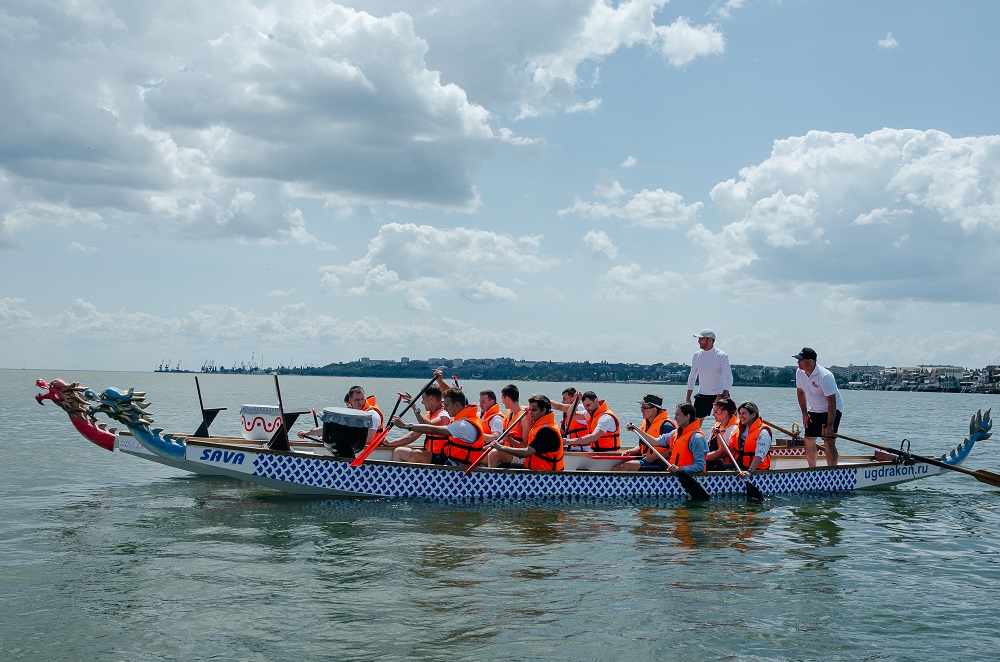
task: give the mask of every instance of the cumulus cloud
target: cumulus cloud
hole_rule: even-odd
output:
[[[742,8],[744,4],[744,0],[724,0],[720,2],[716,2],[711,11],[715,15],[722,19],[731,19],[734,12]]]
[[[629,168],[633,167],[638,164],[638,159],[635,157],[630,155],[622,162],[621,167],[624,168]]]
[[[521,117],[532,116],[562,105],[578,107],[575,95],[580,88],[580,71],[585,64],[598,62],[620,49],[641,46],[660,53],[672,66],[683,67],[700,57],[722,54],[725,44],[723,34],[716,25],[694,26],[684,17],[677,18],[668,25],[658,24],[655,19],[669,0],[625,0],[616,4],[601,0],[593,0],[586,13],[570,24],[570,28],[559,35],[561,40],[552,50],[531,55],[525,67],[535,88],[535,95],[521,100]]]
[[[627,192],[617,179],[611,181],[597,184],[594,188],[594,195],[605,199],[616,200],[627,194]]]
[[[7,130],[0,134],[0,172],[18,192],[17,201],[1,209],[0,238],[7,246],[24,227],[39,223],[61,223],[73,216],[95,225],[157,219],[161,230],[194,237],[215,236],[302,243],[312,242],[295,213],[303,207],[295,196],[337,201],[343,205],[364,207],[376,203],[472,211],[480,203],[472,179],[481,162],[503,146],[514,148],[535,143],[501,126],[496,117],[426,64],[427,42],[416,33],[410,14],[399,12],[378,16],[318,0],[299,0],[280,6],[233,0],[193,7],[173,0],[140,8],[109,0],[82,4],[23,4],[18,11],[19,28],[0,47],[6,65],[0,75],[5,91],[0,106]]]
[[[619,251],[610,238],[605,232],[597,230],[591,230],[584,235],[584,242],[594,257],[605,257],[610,259],[614,259],[618,257]]]
[[[25,308],[26,301],[22,298],[4,297],[0,297],[0,327],[5,327],[12,328],[29,324],[32,320],[32,315]]]
[[[76,241],[71,241],[67,246],[67,251],[71,253],[89,253],[96,252],[97,248],[92,246],[88,246]]]
[[[679,291],[687,289],[686,279],[679,274],[648,269],[632,262],[631,264],[614,267],[600,277],[597,283],[597,295],[599,299],[617,302],[654,301],[667,301],[675,299]]]
[[[879,40],[878,43],[879,48],[883,49],[888,50],[894,49],[898,47],[898,42],[893,36],[892,32],[888,32],[885,37]]]
[[[343,265],[329,265],[322,269],[321,285],[326,291],[353,296],[394,296],[402,298],[404,304],[416,310],[430,310],[432,300],[460,291],[465,298],[473,302],[508,301],[516,298],[515,292],[505,285],[496,284],[498,280],[510,281],[512,271],[533,274],[556,266],[558,261],[541,253],[541,237],[533,235],[515,237],[490,231],[465,228],[437,228],[425,225],[391,223],[383,226],[369,244],[367,254],[363,257]],[[484,274],[496,274],[495,278],[485,278]]]
[[[659,39],[659,48],[664,57],[674,66],[679,68],[687,65],[699,57],[721,54],[725,49],[725,40],[720,30],[715,25],[699,26],[693,26],[683,17],[676,20],[669,26],[657,27],[656,31]]]
[[[850,297],[867,300],[887,299],[1000,301],[1000,294],[992,284],[1000,274],[994,260],[983,259],[1000,248],[1000,136],[955,138],[938,131],[884,129],[862,136],[817,131],[775,142],[769,159],[740,171],[740,177],[715,185],[710,197],[728,221],[717,234],[699,225],[690,235],[703,246],[720,249],[729,256],[717,276],[743,283],[749,279],[850,285]]]
[[[688,205],[684,204],[683,197],[677,193],[661,189],[651,190],[645,189],[634,195],[621,205],[584,201],[578,198],[568,207],[558,210],[559,217],[572,215],[594,220],[620,219],[633,226],[655,229],[674,229],[687,226],[697,221],[704,206],[701,201]]]

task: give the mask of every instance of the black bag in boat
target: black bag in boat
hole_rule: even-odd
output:
[[[323,425],[322,440],[325,446],[337,456],[352,458],[365,446],[369,430],[373,422],[370,412],[340,407],[324,408],[320,419]]]

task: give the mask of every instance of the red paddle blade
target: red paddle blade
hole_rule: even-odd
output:
[[[391,428],[391,425],[384,429],[382,433],[377,434],[367,446],[351,461],[350,466],[355,467],[360,466],[375,449],[379,446],[386,436]]]

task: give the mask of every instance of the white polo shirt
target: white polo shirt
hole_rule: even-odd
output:
[[[828,413],[828,402],[826,398],[831,395],[836,395],[836,410],[843,412],[843,400],[836,383],[835,376],[827,369],[817,363],[811,375],[807,375],[803,369],[799,368],[796,372],[796,386],[803,391],[806,397],[807,411],[817,413]]]

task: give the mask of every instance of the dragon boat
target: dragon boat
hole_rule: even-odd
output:
[[[606,454],[567,454],[566,470],[558,472],[497,468],[477,468],[471,472],[462,467],[393,462],[382,450],[355,467],[353,453],[343,453],[339,440],[327,439],[326,423],[323,442],[289,443],[287,437],[265,441],[203,435],[184,436],[168,434],[153,426],[144,392],[108,388],[98,393],[85,388],[81,393],[87,404],[85,416],[92,422],[99,413],[125,426],[135,443],[164,464],[196,473],[228,476],[252,484],[289,493],[329,497],[406,498],[433,500],[545,499],[586,498],[610,499],[648,497],[685,497],[750,494],[749,480],[756,491],[772,495],[878,489],[955,471],[973,475],[982,482],[1000,487],[1000,475],[961,468],[976,443],[991,437],[990,410],[977,412],[970,421],[969,436],[941,457],[923,457],[910,453],[906,440],[899,450],[851,439],[881,449],[872,455],[842,455],[836,467],[808,467],[800,449],[773,448],[771,468],[746,478],[733,471],[709,472],[682,477],[666,472],[615,472],[610,469],[622,460]],[[119,433],[118,449],[140,455],[131,448],[123,447]]]

